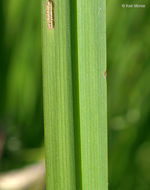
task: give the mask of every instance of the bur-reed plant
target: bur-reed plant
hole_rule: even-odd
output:
[[[48,190],[107,190],[107,133],[106,82],[106,4],[105,0],[95,0],[91,1],[83,0],[64,1],[58,0],[50,1],[46,0],[42,0],[42,15],[43,57],[43,81],[44,103],[45,142],[46,150],[47,189]]]

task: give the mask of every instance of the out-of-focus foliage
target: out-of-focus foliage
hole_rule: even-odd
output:
[[[150,89],[149,85],[150,77],[150,36],[150,19],[149,8],[141,9],[124,9],[120,6],[125,1],[113,0],[107,0],[107,50],[108,66],[108,94],[109,154],[109,190],[149,190],[150,184],[150,116]],[[8,170],[20,167],[41,157],[41,149],[37,149],[43,145],[43,128],[42,105],[42,98],[41,55],[41,27],[40,18],[41,14],[40,7],[40,1],[32,0],[28,1],[24,0],[10,0],[6,1],[0,0],[0,96],[0,131],[1,141],[5,141],[3,155],[0,161],[0,170]]]
[[[109,128],[109,186],[110,190],[149,190],[150,186],[150,89],[149,85],[150,79],[150,15],[150,9],[148,5],[147,8],[130,8],[132,9],[122,8],[122,3],[129,3],[129,1],[123,1],[113,0],[115,1],[108,0],[107,5],[107,25],[108,67],[108,96]],[[130,1],[130,5],[138,2],[136,0],[134,1]],[[145,4],[145,1],[140,0],[140,4]]]
[[[36,148],[43,144],[43,125],[42,102],[42,88],[41,65],[41,27],[40,20],[41,18],[40,1],[30,0],[31,1],[21,0],[10,0],[6,1],[2,0],[0,2],[0,42],[1,40],[0,49],[0,132],[5,138],[5,144],[2,158],[0,161],[0,166],[1,170],[8,170],[13,168],[17,168],[33,160],[29,158],[34,154]],[[26,153],[30,151],[30,154]],[[38,155],[35,159],[38,159]]]

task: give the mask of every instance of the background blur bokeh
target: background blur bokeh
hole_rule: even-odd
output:
[[[42,88],[41,65],[41,14],[40,1],[30,0],[31,1],[21,0],[8,0],[7,2],[4,0],[0,0],[0,171],[7,172],[13,169],[18,169],[24,166],[35,162],[44,158],[43,143],[43,124],[42,101]],[[2,148],[3,143],[4,144],[3,151]]]
[[[149,7],[145,8],[133,9],[122,8],[122,4],[127,2],[127,0],[107,0],[107,48],[108,70],[108,101],[109,147],[109,190],[150,190],[150,84],[150,11]],[[32,164],[44,158],[43,133],[42,91],[41,58],[41,14],[40,1],[32,0],[28,1],[24,0],[1,0],[0,3],[0,173],[6,173]],[[41,188],[37,187],[31,188],[36,190]],[[146,1],[140,0],[140,4]],[[137,0],[133,0],[129,2],[134,2]]]

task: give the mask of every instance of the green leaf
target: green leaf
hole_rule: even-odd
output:
[[[106,3],[104,0],[95,0],[91,1],[79,0],[74,1],[64,0],[54,0],[55,26],[53,30],[49,30],[47,26],[46,7],[47,0],[42,0],[42,17],[43,39],[43,81],[44,103],[45,140],[46,152],[47,186],[47,190],[107,190],[107,123],[106,94],[106,80],[105,76],[106,66]]]

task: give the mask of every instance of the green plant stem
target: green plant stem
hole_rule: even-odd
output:
[[[94,1],[78,0],[74,1],[64,0],[54,0],[55,10],[55,26],[54,30],[48,30],[46,20],[46,0],[42,0],[42,16],[43,38],[43,81],[44,103],[45,142],[46,150],[47,190],[107,190],[107,133],[106,84],[106,79],[104,75],[106,68],[106,12],[105,1],[93,0]]]

